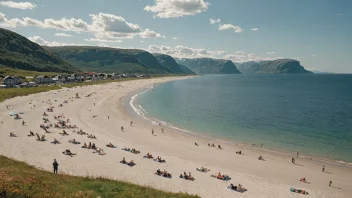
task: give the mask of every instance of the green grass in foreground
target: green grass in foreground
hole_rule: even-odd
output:
[[[12,88],[0,89],[0,102],[3,102],[4,100],[12,98],[18,96],[25,96],[31,94],[37,93],[44,92],[51,90],[62,89],[58,86],[44,86],[40,87],[22,88]]]
[[[37,169],[22,162],[16,161],[0,155],[0,193],[6,189],[7,197],[14,197],[18,198],[25,197],[34,197],[38,198],[43,197],[61,197],[90,197],[94,198],[99,197],[134,198],[138,197],[145,198],[199,198],[199,196],[190,195],[183,193],[173,193],[156,190],[149,187],[145,187],[125,182],[111,180],[103,178],[95,178],[79,177],[64,175],[58,175],[45,171]]]
[[[41,72],[25,70],[15,69],[3,66],[0,66],[0,75],[7,76],[22,76],[24,77],[29,76],[33,77],[41,75],[44,76],[44,75],[51,76],[55,76],[59,74],[60,73],[50,72]]]

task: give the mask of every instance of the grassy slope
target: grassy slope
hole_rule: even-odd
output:
[[[14,76],[12,75],[19,76],[24,76],[22,77],[31,76],[33,77],[41,75],[43,76],[46,75],[51,76],[55,76],[59,74],[60,73],[50,72],[40,72],[25,70],[20,70],[7,67],[1,66],[0,67],[0,75],[7,76]]]
[[[181,193],[172,193],[156,190],[149,187],[144,187],[125,182],[111,180],[103,178],[95,178],[79,177],[64,175],[55,175],[49,172],[37,169],[22,162],[16,161],[0,155],[0,193],[6,189],[8,197],[14,197],[18,198],[25,197],[61,197],[90,197],[94,198],[99,197],[103,197],[132,198],[136,197],[147,198],[194,198],[199,197]]]
[[[26,38],[14,32],[1,28],[0,29],[0,64],[12,68],[29,70],[45,72],[68,72],[73,73],[79,71],[79,70],[66,62],[47,51],[37,44],[32,42]]]

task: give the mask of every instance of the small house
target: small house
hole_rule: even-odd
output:
[[[38,84],[47,84],[54,83],[54,81],[48,76],[38,76],[37,78],[36,76],[35,83]]]
[[[21,84],[23,82],[22,78],[17,77],[15,76],[16,77],[10,76],[8,76],[4,78],[4,86],[5,84],[7,88],[11,87],[15,87],[17,85]]]

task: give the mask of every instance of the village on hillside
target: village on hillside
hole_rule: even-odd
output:
[[[123,78],[148,78],[151,76],[148,74],[125,74],[105,73],[86,72],[78,74],[57,75],[55,76],[41,75],[33,77],[33,76],[0,76],[0,88],[19,88],[34,87],[46,85],[59,84],[71,83],[90,82],[102,80],[115,80]]]

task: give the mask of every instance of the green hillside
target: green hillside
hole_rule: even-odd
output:
[[[243,73],[247,73],[266,74],[304,74],[313,73],[309,71],[308,71],[302,66],[301,66],[299,61],[291,59],[278,59],[276,60],[271,61],[251,62],[246,62],[238,65],[238,69]]]
[[[154,56],[159,62],[161,64],[168,68],[175,73],[180,74],[195,74],[195,73],[186,67],[177,63],[174,58],[168,55],[164,54],[155,53]]]
[[[177,59],[177,63],[183,65],[187,67],[197,74],[239,74],[242,72],[238,71],[238,70],[236,66],[232,61],[228,60],[219,59],[205,58],[197,58],[195,59]]]
[[[18,34],[14,32],[4,29],[0,28],[0,65],[15,69],[28,70],[42,72],[50,72],[73,73],[79,71],[78,69],[47,51],[37,44]]]
[[[175,73],[168,68],[160,64],[157,60],[152,54],[148,52],[143,50],[131,49],[122,49],[101,47],[85,46],[67,46],[63,47],[44,47],[49,51],[84,71],[106,72],[125,73],[138,73],[161,74],[168,74]]]

